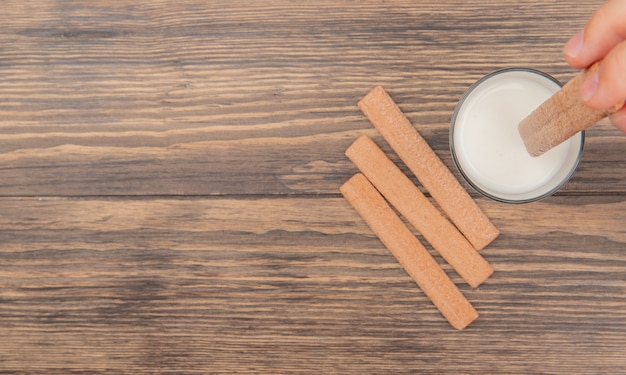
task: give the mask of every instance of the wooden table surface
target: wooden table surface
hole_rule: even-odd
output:
[[[529,205],[505,205],[472,195],[502,233],[482,254],[496,270],[487,282],[473,290],[434,255],[479,313],[479,319],[462,332],[452,328],[339,193],[338,187],[356,171],[343,152],[361,134],[372,136],[395,161],[399,160],[355,105],[375,85],[383,85],[456,176],[448,146],[448,126],[455,104],[470,84],[495,69],[517,66],[539,69],[565,82],[576,74],[562,59],[562,47],[602,1],[487,0],[302,1],[134,0],[4,0],[0,27],[0,374],[287,373],[626,374],[626,138],[605,121],[589,130],[582,162],[571,180],[557,195]]]

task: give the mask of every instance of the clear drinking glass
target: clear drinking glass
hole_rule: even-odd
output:
[[[540,71],[524,68],[510,68],[492,72],[471,85],[461,98],[454,111],[450,127],[450,147],[453,159],[461,175],[477,191],[488,198],[507,203],[525,203],[539,200],[553,194],[563,186],[571,177],[578,165],[584,145],[584,132],[578,133],[560,145],[538,157],[533,157],[527,152],[517,129],[519,122],[561,88],[561,82]]]

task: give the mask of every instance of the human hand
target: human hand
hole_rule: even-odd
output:
[[[568,64],[574,68],[583,69],[588,67],[597,61],[602,60],[597,71],[589,76],[582,86],[581,93],[583,100],[589,107],[597,109],[605,109],[620,103],[624,103],[626,99],[626,21],[626,0],[608,0],[599,8],[595,11],[584,28],[568,41],[564,48],[564,55]],[[610,120],[617,128],[626,134],[626,105],[622,109],[610,116]]]

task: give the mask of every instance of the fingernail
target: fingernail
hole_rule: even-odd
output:
[[[624,109],[612,114],[610,117],[611,122],[620,130],[625,133],[626,133],[626,111]]]
[[[581,30],[567,42],[564,48],[564,54],[568,56],[573,58],[577,57],[580,53],[583,47],[584,39],[584,30]]]
[[[596,93],[598,89],[599,81],[599,71],[595,70],[587,77],[581,88],[581,94],[583,102],[588,102]]]
[[[623,107],[619,110],[615,112],[610,115],[610,119],[612,122],[616,122],[621,123],[626,121],[626,103],[625,101],[625,106]]]

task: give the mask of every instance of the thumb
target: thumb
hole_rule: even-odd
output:
[[[613,124],[616,128],[620,130],[624,133],[626,133],[626,106],[621,108],[622,109],[615,113],[610,116],[610,119]]]
[[[592,108],[601,109],[605,109],[626,101],[626,41],[623,41],[610,51],[600,63],[597,71],[591,74],[583,84],[581,90],[581,95],[586,104]]]

